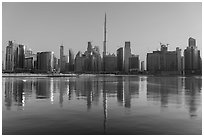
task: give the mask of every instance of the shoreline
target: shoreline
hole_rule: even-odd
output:
[[[79,74],[75,73],[69,74],[40,74],[24,73],[2,73],[2,77],[76,77],[91,76],[147,76],[162,77],[166,76],[167,77],[178,76],[185,77],[194,76],[198,76],[202,77],[202,75],[161,75],[155,74],[157,75],[151,74]]]
[[[79,75],[75,74],[38,74],[24,73],[9,73],[11,74],[7,73],[2,73],[2,77],[75,77]]]

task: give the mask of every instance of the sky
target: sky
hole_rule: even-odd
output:
[[[11,2],[3,2],[2,7],[2,50],[4,53],[9,40],[15,40],[16,43],[20,44],[24,44],[27,48],[32,49],[34,53],[41,51],[54,51],[55,55],[59,58],[60,45],[64,44],[65,54],[68,54],[68,50],[72,49],[75,54],[79,51],[83,52],[87,49],[88,41],[91,41],[93,46],[99,46],[101,54],[103,52],[104,20],[105,12],[107,15],[107,53],[116,53],[116,50],[120,47],[124,47],[126,41],[131,41],[131,50],[132,54],[140,55],[140,61],[146,61],[146,54],[155,50],[160,49],[160,43],[169,44],[169,50],[174,50],[179,46],[183,51],[188,45],[188,38],[191,37],[195,38],[198,47],[201,51],[202,43],[202,2],[177,2],[171,3],[165,2],[161,3],[155,2],[147,2],[143,3],[137,2],[130,3],[122,2],[91,3],[87,2],[83,3],[80,2],[76,3],[66,2],[62,3],[43,3],[39,2],[35,3],[30,2],[26,3],[19,2],[15,3]]]

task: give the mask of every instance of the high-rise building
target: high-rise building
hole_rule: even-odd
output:
[[[160,55],[160,51],[153,51],[153,53],[147,53],[147,57],[146,60],[147,58],[146,62],[147,64],[146,63],[147,68],[147,72],[148,71],[151,73],[157,73],[161,70]]]
[[[9,40],[8,45],[6,48],[6,58],[5,67],[6,71],[11,72],[14,70],[14,54],[13,43],[14,42],[10,41]]]
[[[65,70],[64,56],[64,46],[62,44],[60,47],[60,72],[64,72]]]
[[[145,70],[145,66],[144,61],[141,61],[141,71],[143,72]]]
[[[106,54],[106,32],[107,34],[106,25],[106,14],[105,12],[105,16],[104,29],[104,41],[103,45],[104,43],[103,48],[103,56],[107,55]]]
[[[117,65],[118,71],[121,71],[119,72],[123,71],[123,48],[122,47],[118,49],[117,50]]]
[[[6,72],[13,72],[14,71],[14,67],[15,55],[16,48],[17,48],[15,44],[11,41],[10,42],[9,40],[8,45],[6,48],[6,53],[5,68]]]
[[[139,59],[139,55],[132,55],[129,59],[129,71],[132,72],[138,72],[139,70],[139,63],[140,65]]]
[[[147,71],[149,71],[151,73],[171,74],[181,74],[181,49],[180,49],[177,47],[175,51],[168,51],[167,45],[161,44],[161,50],[159,51],[153,51],[153,53],[147,53]]]
[[[201,61],[200,54],[200,49],[199,51],[196,45],[196,40],[190,37],[188,40],[188,44],[189,44],[187,48],[184,50],[184,54],[185,68],[185,74],[197,74],[201,73],[201,69],[200,62]]]
[[[75,66],[75,72],[79,73],[80,71],[80,73],[85,71],[85,62],[86,56],[85,55],[81,55],[83,54],[79,51],[76,55],[75,59],[75,63],[74,68]]]
[[[72,71],[74,71],[74,54],[72,50],[70,48],[69,50],[69,69],[67,70]]]
[[[81,52],[78,52],[75,58],[75,70],[76,72],[80,72],[97,73],[101,71],[101,58],[99,50],[100,49],[96,46],[93,47],[91,43],[92,42],[88,42],[87,52],[86,50],[83,55]]]
[[[196,40],[194,38],[190,37],[188,40],[188,46],[191,47],[196,47]]]
[[[25,70],[27,71],[31,71],[34,67],[34,61],[33,57],[26,57],[25,60]]]
[[[16,57],[16,61],[14,67],[15,65],[15,71],[22,71],[24,69],[25,59],[25,46],[23,45],[18,45],[18,46],[15,53]]]
[[[107,33],[106,26],[106,14],[105,12],[105,16],[104,29],[104,35],[103,48],[103,60],[102,67],[103,69],[101,70],[105,71],[105,66],[106,68],[105,64],[106,64],[104,59],[106,55],[106,42],[107,44],[106,37],[106,31]]]
[[[53,72],[54,68],[54,53],[52,52],[38,52],[37,55],[37,68],[38,72],[46,73],[50,73]]]
[[[186,74],[184,73],[185,69],[185,65],[184,56],[182,56],[181,59],[181,68],[182,74]]]
[[[26,71],[33,71],[35,68],[35,63],[37,60],[37,55],[32,53],[32,54],[28,56],[28,54],[26,58],[25,56],[25,65],[24,66]]]
[[[129,71],[129,58],[131,57],[131,53],[130,42],[125,42],[124,55],[124,69],[127,74]]]
[[[110,55],[111,54],[107,55],[104,57],[105,68],[105,72],[108,72],[109,73],[117,71],[117,56],[113,55],[115,54]]]
[[[94,73],[102,71],[101,70],[101,65],[102,61],[101,63],[101,57],[99,49],[99,47],[95,46],[94,46],[92,50],[92,54],[91,58],[92,62],[92,70]]]

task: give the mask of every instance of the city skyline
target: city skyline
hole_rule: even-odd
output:
[[[104,29],[104,15],[107,14],[107,41],[106,52],[116,54],[116,50],[120,47],[124,47],[126,41],[131,41],[131,49],[132,53],[139,55],[141,61],[146,60],[146,53],[160,48],[158,43],[170,44],[168,49],[173,50],[177,47],[181,47],[182,53],[188,44],[187,40],[190,36],[196,39],[198,49],[201,49],[202,45],[201,36],[202,28],[201,30],[202,22],[201,14],[202,6],[198,1],[197,3],[3,3],[3,33],[2,50],[5,54],[5,48],[7,45],[8,40],[16,40],[17,43],[23,44],[34,51],[35,53],[39,51],[54,51],[55,55],[59,58],[59,47],[63,42],[65,53],[67,55],[70,47],[76,55],[78,51],[84,52],[86,49],[88,41],[92,41],[93,46],[99,46],[101,55],[103,51]]]

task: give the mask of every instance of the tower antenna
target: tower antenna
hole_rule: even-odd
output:
[[[104,52],[103,50],[103,55],[106,55],[106,41],[107,43],[106,38],[106,32],[107,34],[106,25],[106,14],[105,12],[105,16],[104,29],[104,39],[103,48]]]

